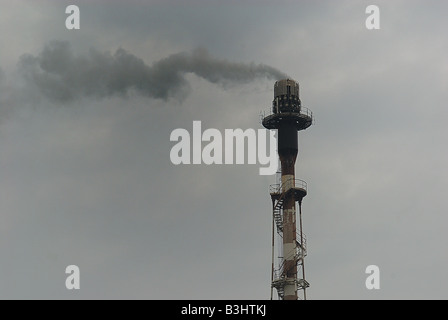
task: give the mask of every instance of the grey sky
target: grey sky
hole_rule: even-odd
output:
[[[81,12],[81,30],[70,31],[65,28],[65,7],[73,1],[0,1],[0,147],[0,298],[269,299],[271,216],[268,184],[275,183],[275,176],[258,176],[259,165],[171,165],[169,133],[178,127],[191,131],[193,120],[201,120],[203,129],[261,128],[259,112],[271,106],[274,79],[262,78],[221,86],[191,72],[184,74],[189,93],[179,98],[158,99],[137,90],[124,95],[88,95],[87,86],[77,92],[76,99],[56,100],[25,79],[19,63],[23,54],[36,58],[51,41],[66,41],[75,57],[87,57],[91,49],[112,55],[121,48],[148,67],[171,55],[203,48],[215,59],[230,63],[271,66],[300,82],[302,104],[313,111],[317,123],[300,135],[296,177],[307,181],[309,192],[302,205],[308,248],[306,263],[309,299],[446,299],[447,232],[447,208],[445,192],[448,180],[447,159],[448,43],[446,39],[448,2],[442,1],[375,1],[381,11],[381,30],[368,31],[365,27],[367,1],[140,1],[77,1]],[[81,290],[69,292],[65,287],[65,266],[76,263],[81,269]],[[381,290],[365,290],[365,268],[374,263],[381,269]],[[73,67],[66,80],[86,66]]]

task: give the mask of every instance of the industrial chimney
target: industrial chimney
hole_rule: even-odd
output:
[[[272,203],[273,217],[272,252],[271,297],[273,288],[276,288],[279,299],[290,300],[298,300],[298,290],[303,290],[303,299],[306,299],[306,288],[310,286],[305,279],[304,258],[306,254],[306,239],[302,229],[301,203],[307,192],[306,182],[295,178],[295,163],[298,152],[298,132],[309,127],[313,121],[312,112],[301,106],[299,95],[299,85],[296,81],[289,79],[284,79],[276,82],[274,86],[274,98],[271,110],[263,116],[262,123],[265,128],[273,130],[277,128],[278,153],[281,164],[281,181],[277,184],[269,186]],[[275,225],[277,230],[279,246],[278,252],[279,258],[278,266],[274,268],[274,258],[275,238],[274,233]],[[296,208],[296,202],[298,202],[299,213],[298,217],[299,225],[298,230],[296,224],[297,219]],[[301,268],[301,275],[297,274]]]

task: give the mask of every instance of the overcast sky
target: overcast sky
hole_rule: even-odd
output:
[[[308,194],[303,203],[303,221],[308,247],[306,262],[309,299],[447,299],[447,229],[448,137],[448,78],[447,1],[432,0],[356,1],[352,0],[290,1],[174,1],[8,1],[0,1],[0,298],[51,299],[268,299],[270,295],[271,241],[271,203],[268,185],[276,182],[274,176],[259,176],[259,165],[172,165],[170,133],[178,127],[192,131],[193,120],[201,120],[203,129],[260,129],[259,113],[272,105],[274,81],[285,74],[299,81],[302,104],[313,111],[316,124],[299,134],[299,152],[295,176],[308,182]],[[81,271],[81,290],[66,290],[65,266],[76,264]],[[77,3],[81,13],[80,30],[65,29],[65,7]],[[370,3],[380,6],[381,30],[366,30],[366,8]],[[380,268],[381,290],[366,290],[366,267],[373,264]]]

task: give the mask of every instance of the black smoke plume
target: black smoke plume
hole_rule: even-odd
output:
[[[197,49],[190,53],[183,52],[171,55],[154,63],[150,67],[141,59],[120,48],[113,54],[92,49],[85,55],[75,55],[67,42],[59,41],[53,41],[44,47],[43,51],[37,56],[27,54],[22,56],[19,62],[19,67],[26,80],[37,88],[44,95],[53,100],[63,102],[70,101],[83,96],[94,97],[104,97],[116,95],[126,96],[131,90],[149,97],[167,100],[172,97],[183,97],[189,86],[184,74],[193,73],[209,81],[224,86],[239,83],[246,83],[259,78],[265,78],[277,80],[287,76],[273,67],[261,64],[248,64],[231,62],[214,58],[204,49]]]

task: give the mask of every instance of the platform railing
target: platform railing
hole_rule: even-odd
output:
[[[278,193],[278,194],[282,193],[282,189],[283,185],[290,185],[292,180],[294,180],[293,188],[294,187],[304,189],[306,192],[307,190],[307,183],[304,181],[300,179],[296,179],[290,178],[281,184],[271,184],[269,187],[269,192],[272,193]]]
[[[262,123],[262,121],[264,118],[274,114],[289,113],[299,113],[299,114],[312,119],[312,123],[314,123],[314,120],[312,111],[306,107],[301,106],[299,112],[289,111],[282,112],[279,110],[280,112],[277,113],[273,111],[273,109],[271,106],[269,109],[261,111],[260,114],[260,123]]]

